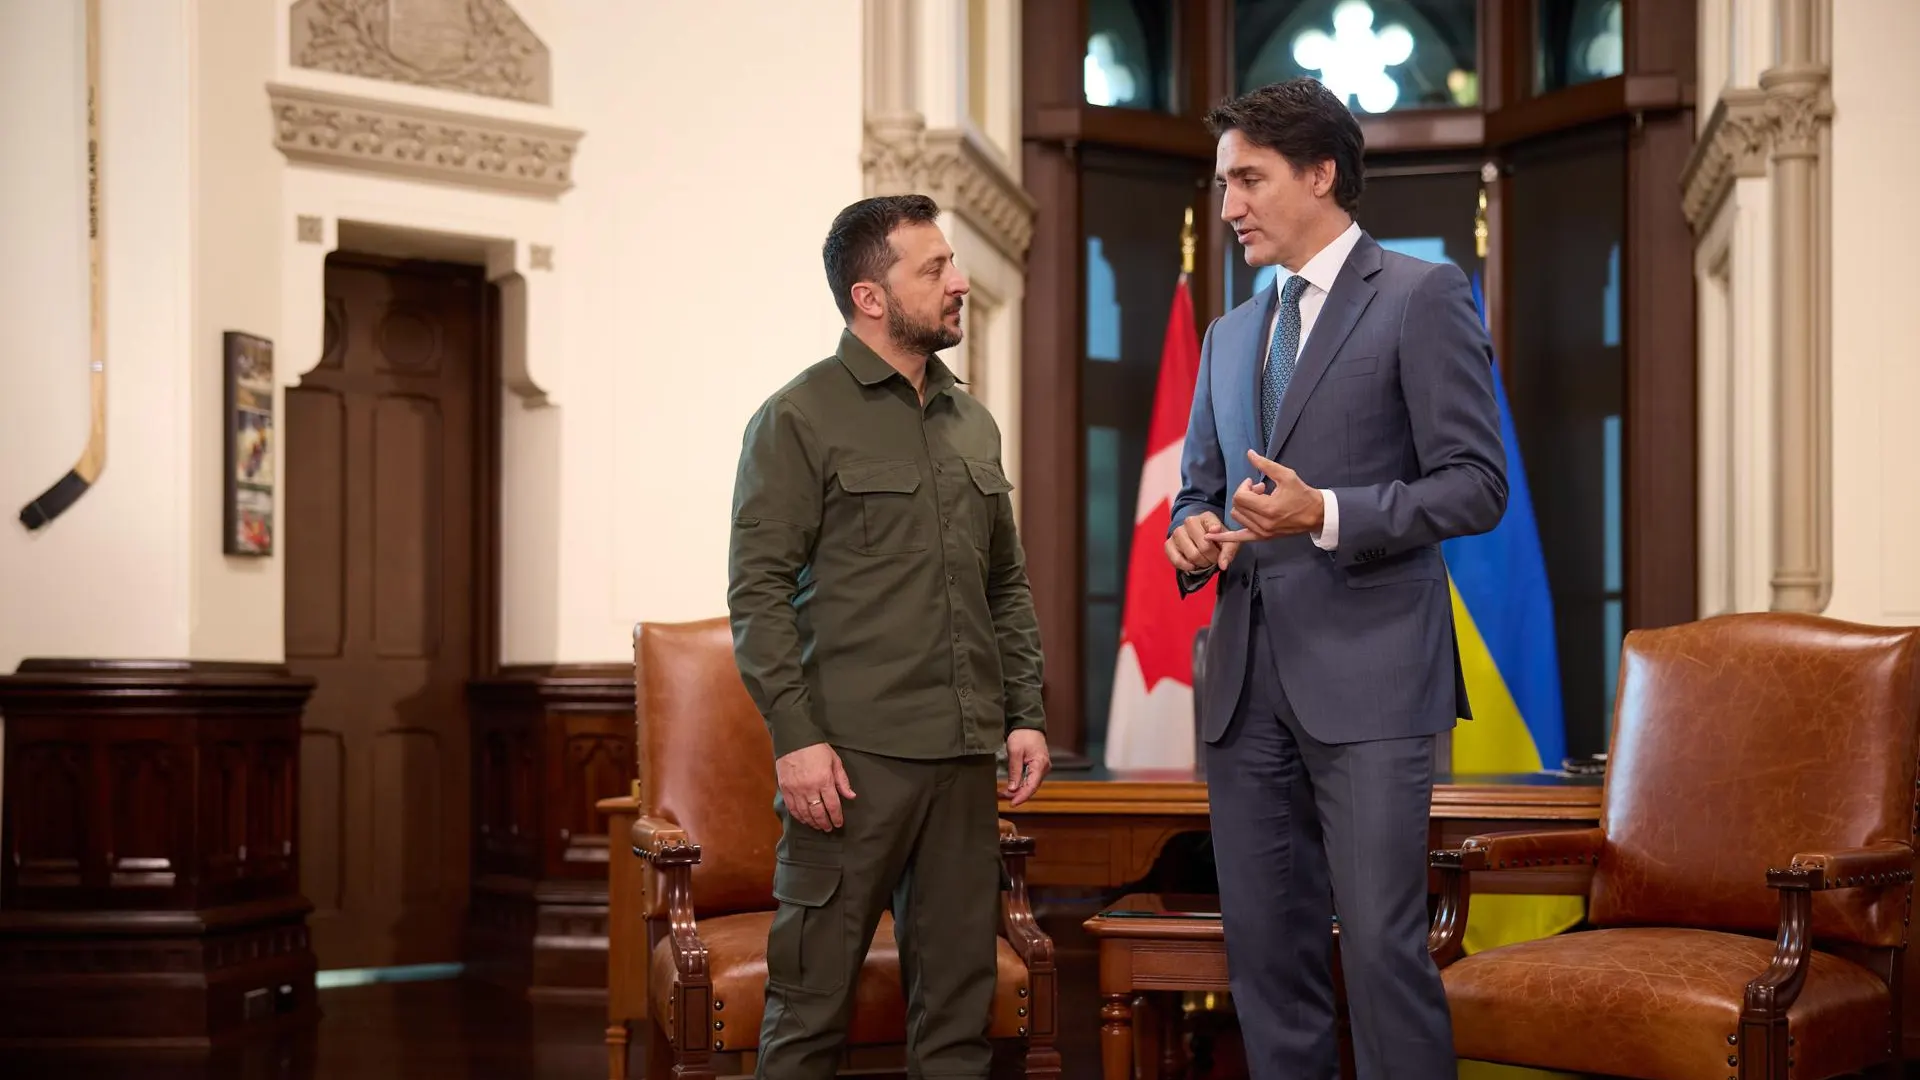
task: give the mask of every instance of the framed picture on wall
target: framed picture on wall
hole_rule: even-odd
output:
[[[230,330],[223,335],[225,424],[223,553],[233,556],[269,556],[273,554],[274,448],[276,437],[274,418],[273,347],[269,340]]]

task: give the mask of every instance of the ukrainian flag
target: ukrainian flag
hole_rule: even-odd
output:
[[[1540,542],[1511,413],[1496,361],[1493,380],[1506,456],[1508,491],[1507,509],[1499,525],[1488,533],[1444,541],[1443,553],[1451,581],[1455,631],[1473,719],[1455,726],[1451,762],[1455,774],[1534,772],[1561,766],[1566,751],[1552,605]],[[1585,911],[1582,897],[1478,894],[1471,899],[1464,947],[1468,953],[1559,933],[1579,923]],[[1478,273],[1471,279],[1476,305],[1486,320]]]

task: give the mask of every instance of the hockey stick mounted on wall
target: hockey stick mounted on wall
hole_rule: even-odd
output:
[[[100,0],[86,0],[86,95],[90,314],[90,379],[91,418],[88,442],[75,467],[20,511],[20,521],[30,530],[38,530],[68,509],[99,479],[106,462],[106,407],[103,237],[101,208],[100,67]]]

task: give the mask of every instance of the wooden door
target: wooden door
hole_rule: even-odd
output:
[[[477,268],[408,263],[335,255],[326,268],[324,358],[287,396],[286,648],[289,667],[317,679],[302,738],[300,847],[302,889],[315,907],[310,922],[315,953],[323,969],[458,961],[469,879],[469,741],[463,690],[476,665],[475,626],[482,624],[477,571],[479,442],[485,282]]]

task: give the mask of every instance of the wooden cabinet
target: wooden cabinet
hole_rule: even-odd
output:
[[[608,835],[597,801],[628,791],[634,774],[634,685],[630,665],[557,665],[504,669],[500,675],[469,684],[469,710],[472,718],[474,874],[468,930],[468,967],[483,978],[525,989],[533,998],[599,998],[605,991]]]
[[[301,716],[313,684],[277,665],[85,660],[30,660],[0,682],[0,713],[4,713],[4,860],[0,862],[0,1050],[160,1047],[205,1051],[253,1032],[308,1023],[315,1019],[314,968],[298,866]]]

